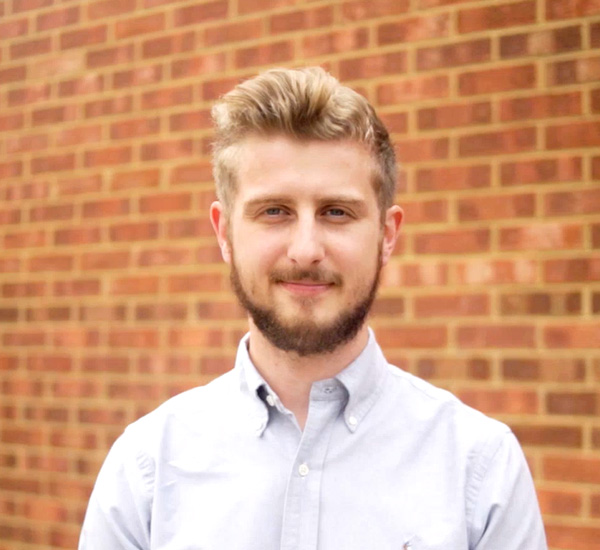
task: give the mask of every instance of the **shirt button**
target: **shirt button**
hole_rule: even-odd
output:
[[[358,423],[358,421],[356,417],[354,416],[350,416],[348,419],[349,424],[352,426],[356,426]]]
[[[300,465],[298,469],[300,476],[304,477],[304,476],[308,475],[309,471],[309,468],[307,464],[305,463],[304,463]]]
[[[266,398],[267,403],[272,407],[276,406],[275,405],[275,401],[274,397],[270,394],[268,394]]]
[[[334,389],[333,387],[329,386],[328,386],[324,388],[324,392],[325,394],[329,394],[333,393]]]

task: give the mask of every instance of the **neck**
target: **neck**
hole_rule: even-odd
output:
[[[300,428],[304,428],[308,412],[310,392],[313,382],[334,377],[353,361],[362,351],[368,342],[368,330],[365,324],[351,341],[340,346],[333,351],[325,354],[302,356],[292,352],[287,352],[275,347],[263,335],[250,319],[250,328],[249,351],[253,364],[268,384],[277,394],[285,407],[289,409],[295,416]]]

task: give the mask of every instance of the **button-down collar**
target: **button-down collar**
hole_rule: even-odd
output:
[[[375,339],[373,332],[369,329],[368,343],[358,357],[332,379],[325,379],[314,382],[311,391],[311,400],[319,400],[331,398],[339,399],[340,390],[345,393],[346,404],[344,408],[344,420],[349,431],[353,433],[357,430],[361,422],[376,401],[383,388],[383,379],[387,363]],[[241,392],[249,396],[251,404],[252,426],[257,436],[261,436],[268,425],[270,416],[269,409],[274,407],[281,412],[287,412],[276,393],[272,390],[253,364],[248,351],[249,333],[240,342],[237,354],[235,368],[239,372]]]

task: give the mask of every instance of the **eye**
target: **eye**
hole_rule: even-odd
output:
[[[276,207],[270,207],[266,209],[265,208],[264,213],[265,215],[270,217],[279,216],[283,214],[284,214],[284,212],[282,208]]]
[[[340,219],[344,219],[349,217],[349,213],[345,210],[341,208],[332,207],[325,209],[323,213],[326,217],[338,220]]]

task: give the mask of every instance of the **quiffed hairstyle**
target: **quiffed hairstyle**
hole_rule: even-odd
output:
[[[374,158],[375,170],[373,182],[382,216],[394,201],[397,174],[395,153],[387,130],[376,114],[374,109],[364,97],[342,84],[319,66],[300,69],[272,69],[240,84],[224,96],[213,106],[212,113],[216,133],[213,149],[213,172],[216,185],[217,196],[227,211],[233,203],[236,189],[236,179],[239,145],[248,135],[282,135],[301,140],[319,140],[323,141],[352,140],[364,144]]]

